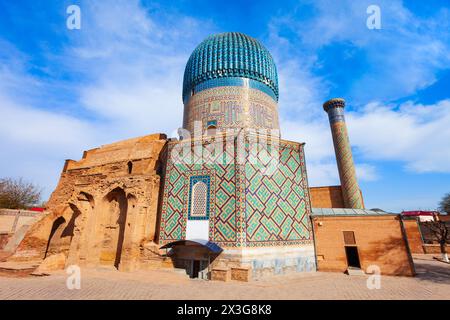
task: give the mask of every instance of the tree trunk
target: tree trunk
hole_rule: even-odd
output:
[[[446,242],[444,241],[445,242],[440,242],[440,247],[442,256],[442,260],[447,263],[449,263],[450,262],[448,256],[448,255],[446,251]]]

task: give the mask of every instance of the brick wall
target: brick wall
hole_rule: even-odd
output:
[[[409,276],[414,275],[412,261],[408,253],[407,244],[404,239],[401,224],[398,216],[392,216],[366,216],[354,217],[350,216],[342,217],[335,216],[319,217],[313,217],[316,245],[316,250],[318,262],[318,271],[326,271],[343,272],[348,268],[347,263],[344,242],[343,231],[353,231],[355,236],[356,244],[362,269],[367,271],[367,267],[371,265],[376,265],[380,268],[381,274],[390,275],[405,275]]]
[[[416,219],[410,219],[406,220],[403,220],[403,222],[408,240],[409,245],[411,252],[411,253],[420,254],[424,253],[422,239],[418,224]]]
[[[343,208],[345,207],[342,193],[341,186],[326,186],[322,187],[310,187],[311,206],[314,208]]]
[[[423,247],[423,252],[427,254],[439,254],[441,253],[441,249],[439,244],[424,244]],[[446,252],[449,252],[449,247],[450,246],[446,245]]]

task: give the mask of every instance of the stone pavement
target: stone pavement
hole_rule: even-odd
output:
[[[0,300],[7,299],[216,299],[229,300],[252,299],[404,299],[450,299],[450,266],[425,256],[415,258],[418,277],[395,277],[381,276],[381,289],[368,289],[366,283],[368,276],[348,276],[343,274],[318,272],[313,273],[278,276],[263,280],[247,283],[206,281],[189,279],[184,275],[171,271],[142,271],[131,273],[125,273],[107,269],[99,269],[95,270],[83,269],[81,273],[81,290],[68,290],[66,284],[67,274],[62,271],[56,272],[49,276],[39,277],[27,277],[23,278],[0,276]]]

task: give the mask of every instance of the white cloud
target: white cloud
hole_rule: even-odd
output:
[[[295,59],[303,63],[303,68],[315,69],[332,75],[334,70],[321,70],[322,61],[316,55],[320,49],[326,50],[328,45],[340,44],[352,47],[360,59],[364,59],[364,70],[359,74],[353,70],[348,71],[355,78],[348,94],[359,104],[364,104],[374,98],[382,100],[390,100],[400,98],[415,93],[418,89],[425,88],[436,81],[436,73],[441,70],[449,69],[450,57],[450,33],[449,10],[443,9],[430,17],[418,17],[405,8],[400,0],[380,0],[376,3],[381,9],[382,30],[370,30],[366,27],[367,7],[373,4],[372,0],[354,1],[350,0],[342,1],[321,0],[317,1],[304,1],[302,6],[284,16],[274,18],[271,24],[271,39],[275,39],[279,44],[285,47],[289,46],[290,59]],[[291,95],[298,93],[300,98],[303,90],[285,93]],[[311,13],[305,18],[304,11]],[[325,85],[339,86],[339,83]],[[282,36],[285,34],[289,35],[289,39]]]
[[[86,1],[82,6],[83,11],[90,19],[81,36],[67,48],[67,53],[76,63],[71,66],[91,80],[79,86],[80,104],[90,111],[114,122],[116,131],[123,135],[139,135],[154,132],[164,132],[171,131],[179,127],[182,121],[183,106],[181,96],[184,67],[191,52],[204,37],[212,31],[213,27],[208,21],[200,21],[180,15],[149,13],[136,1],[93,2]]]
[[[379,177],[376,171],[376,169],[374,165],[367,164],[365,163],[360,164],[355,165],[356,175],[359,181],[374,181],[379,179]]]
[[[324,111],[323,118],[312,121],[307,121],[301,120],[297,122],[282,119],[281,124],[283,139],[301,142],[305,142],[305,155],[308,172],[308,178],[310,186],[336,185],[340,184],[331,133],[327,117]],[[358,180],[363,181],[373,181],[378,179],[378,175],[374,166],[367,163],[356,163],[356,168]]]
[[[305,152],[311,185],[339,184],[330,131],[327,116],[322,108],[322,103],[329,98],[329,90],[340,87],[341,83],[332,83],[325,75],[334,73],[332,69],[324,70],[318,52],[328,46],[340,44],[354,48],[348,52],[351,60],[352,50],[360,54],[365,68],[360,75],[349,70],[352,81],[346,97],[350,106],[355,112],[346,112],[351,144],[355,148],[357,177],[362,181],[374,181],[381,178],[376,167],[384,161],[396,161],[404,164],[407,169],[415,173],[430,172],[450,172],[450,148],[445,147],[450,139],[448,134],[450,109],[446,100],[429,106],[424,106],[410,102],[400,105],[388,102],[409,95],[433,83],[438,72],[448,68],[450,60],[450,37],[449,12],[445,8],[426,18],[416,16],[404,7],[401,1],[378,1],[382,15],[382,30],[369,30],[366,26],[366,9],[373,1],[320,1],[303,1],[296,9],[285,15],[273,18],[269,27],[268,43],[278,65],[280,81],[280,113],[283,138],[306,142]],[[375,99],[384,103],[369,103]]]
[[[65,49],[47,54],[47,59],[52,69],[47,70],[49,75],[69,74],[72,80],[41,78],[29,72],[32,58],[19,51],[12,45],[0,39],[0,111],[2,115],[2,124],[0,128],[0,148],[6,151],[7,157],[2,157],[0,176],[22,176],[44,186],[47,197],[55,186],[66,158],[79,159],[83,150],[131,137],[158,132],[172,132],[181,125],[183,110],[181,98],[182,77],[185,64],[192,50],[214,27],[209,21],[199,21],[179,14],[163,13],[153,10],[152,14],[136,0],[124,1],[83,1],[80,5],[82,12],[82,30],[66,31],[68,40]],[[66,106],[67,94],[74,98]]]
[[[411,102],[404,103],[398,107],[394,105],[384,105],[377,103],[368,104],[360,113],[347,113],[349,133],[352,144],[358,148],[360,152],[365,158],[375,160],[394,160],[404,162],[409,170],[416,172],[450,172],[450,100],[444,100],[432,105],[418,105]]]
[[[22,177],[44,187],[44,197],[48,196],[56,185],[66,158],[80,159],[83,151],[96,146],[102,141],[107,140],[100,129],[85,121],[62,114],[41,110],[31,107],[17,104],[7,97],[0,95],[0,111],[2,115],[0,127],[0,147],[3,154],[0,158],[1,176],[6,177]]]

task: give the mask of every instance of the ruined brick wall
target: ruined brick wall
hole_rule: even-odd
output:
[[[144,243],[155,240],[160,182],[161,157],[167,140],[164,134],[153,134],[110,144],[84,152],[82,160],[76,161],[67,159],[57,187],[48,201],[45,216],[32,227],[25,237],[12,259],[19,260],[42,259],[50,255],[62,252],[67,256],[68,262],[95,265],[101,261],[101,257],[116,256],[115,252],[106,252],[106,242],[113,249],[116,241],[121,241],[117,246],[120,255],[110,258],[123,269],[133,269],[138,264]]]
[[[415,219],[404,219],[403,222],[405,230],[408,240],[409,246],[411,250],[411,253],[415,253],[419,254],[424,253],[422,237],[419,228],[418,224],[417,219],[413,218]]]
[[[336,216],[320,217],[313,217],[317,258],[318,262],[318,270],[323,271],[344,272],[348,267],[345,249],[345,245],[343,231],[352,231],[353,230],[362,270],[366,270],[371,265],[375,265],[380,268],[381,274],[390,275],[399,275],[410,276],[414,274],[414,269],[408,251],[408,247],[403,235],[401,223],[399,217],[395,215],[390,216],[386,215],[380,216],[361,216],[357,217],[353,216],[341,217]]]

